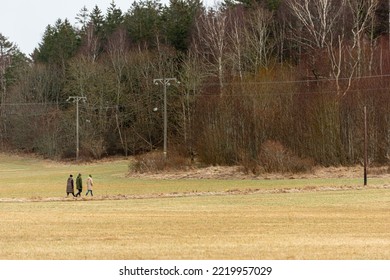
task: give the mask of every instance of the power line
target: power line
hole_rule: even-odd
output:
[[[316,83],[328,82],[356,80],[369,79],[385,78],[389,78],[390,74],[383,74],[381,75],[374,75],[346,78],[347,77],[336,79],[335,78],[317,79],[286,80],[268,81],[254,81],[250,82],[246,81],[242,82],[239,81],[235,82],[224,82],[225,85],[235,85],[239,86],[252,85],[263,85],[286,84]],[[44,106],[48,107],[69,104],[65,101],[63,102],[36,102],[6,103],[2,103],[1,106]],[[266,93],[262,92],[261,94],[294,94],[292,95],[301,94],[330,93],[334,93],[334,90],[328,90],[324,91],[296,92],[278,92]],[[389,88],[385,87],[368,88],[358,89],[349,89],[348,92],[370,91],[389,90],[390,86]],[[104,106],[87,107],[90,109],[113,109],[117,108],[117,104],[107,104]],[[201,84],[200,88],[206,86],[210,86],[215,85],[219,87],[220,83],[215,83],[207,82]],[[240,94],[227,94],[224,96],[251,96],[255,95],[253,94],[238,93]],[[202,94],[202,97],[207,96],[213,96],[213,93]],[[129,106],[121,105],[121,107],[125,108],[129,108],[134,106],[128,105]]]
[[[239,85],[246,84],[250,85],[254,84],[257,85],[261,84],[259,85],[265,84],[263,85],[272,84],[285,84],[304,83],[308,83],[329,82],[342,81],[357,80],[364,79],[385,78],[389,78],[390,74],[384,74],[386,75],[380,74],[382,75],[375,75],[363,76],[355,77],[331,78],[327,78],[313,79],[306,79],[290,80],[286,80],[264,81],[249,81],[251,82],[246,81],[242,82],[240,81],[228,82],[230,81],[224,82],[223,83],[223,84],[228,85]],[[218,82],[208,82],[201,84],[204,85],[215,85],[219,86],[221,84]]]

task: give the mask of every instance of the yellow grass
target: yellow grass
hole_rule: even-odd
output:
[[[200,197],[107,201],[36,202],[24,203],[0,203],[0,231],[1,259],[390,259],[390,232],[389,197],[386,190],[368,190],[362,191],[254,195],[240,196]]]
[[[0,202],[0,259],[390,259],[390,191],[386,186],[376,189],[379,185],[363,190],[316,190],[306,189],[302,192],[252,193],[245,195],[219,191],[228,189],[263,188],[269,190],[288,187],[288,180],[255,181],[215,180],[146,180],[126,178],[127,161],[123,160],[107,163],[100,163],[85,165],[57,164],[32,158],[5,157],[1,160]],[[67,174],[79,170],[85,174],[90,172],[96,175],[96,196],[92,199],[63,199]],[[186,197],[160,197],[152,196],[148,198],[116,200],[105,198],[106,194],[144,194],[173,192],[181,187],[186,191],[192,190],[206,192],[199,195],[192,194]],[[330,181],[289,180],[293,188],[327,185]],[[33,198],[42,197],[36,203],[31,199],[7,202],[9,198]],[[55,201],[43,201],[43,198],[62,198]],[[208,191],[217,192],[217,195],[206,195]],[[332,184],[339,185],[338,181],[332,180]]]

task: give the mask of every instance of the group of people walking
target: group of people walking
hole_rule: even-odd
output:
[[[71,193],[73,196],[74,197],[81,197],[81,194],[83,189],[83,185],[81,173],[79,173],[76,179],[76,188],[78,191],[78,193],[76,195],[74,192],[74,183],[73,176],[71,173],[67,181],[67,186],[66,190],[67,194],[67,198]],[[93,195],[93,189],[92,191],[93,185],[93,180],[91,175],[89,175],[86,182],[87,187],[87,191],[86,196],[90,193],[92,197]]]

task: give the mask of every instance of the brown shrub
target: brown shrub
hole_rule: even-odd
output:
[[[191,165],[190,160],[183,156],[179,154],[175,153],[168,153],[167,158],[165,158],[162,152],[153,152],[145,154],[139,155],[135,157],[135,161],[129,165],[130,172],[143,173],[156,173],[161,171],[178,170],[188,169]]]
[[[283,146],[280,142],[276,141],[272,141],[268,140],[263,143],[260,150],[258,158],[258,162],[262,169],[266,172],[292,172],[294,173],[307,172],[311,171],[314,165],[313,161],[309,159],[304,159],[299,157],[294,154],[288,149]]]

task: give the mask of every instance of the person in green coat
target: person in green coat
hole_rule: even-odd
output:
[[[76,179],[76,187],[78,191],[78,194],[77,192],[76,197],[79,196],[81,197],[82,187],[82,178],[80,173],[79,173]]]

